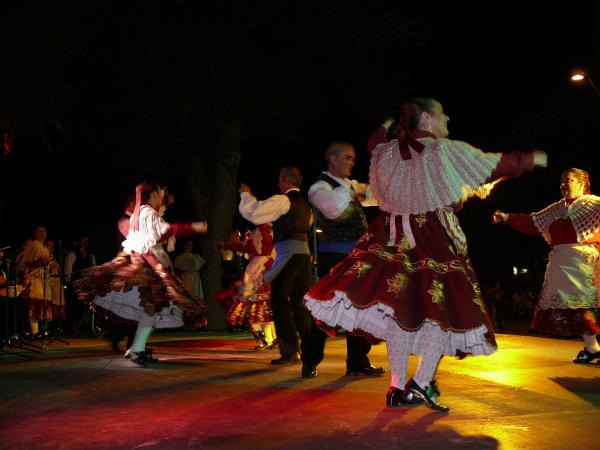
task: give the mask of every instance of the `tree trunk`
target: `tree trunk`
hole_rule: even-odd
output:
[[[205,298],[210,308],[207,330],[222,330],[226,328],[225,312],[222,306],[214,300],[214,294],[223,289],[221,282],[222,272],[221,252],[216,248],[216,242],[227,240],[238,201],[237,184],[238,172],[241,155],[240,150],[241,124],[238,120],[223,125],[220,140],[217,145],[217,164],[212,183],[203,182],[207,190],[197,193],[199,184],[190,187],[193,195],[196,212],[207,211],[203,207],[201,199],[209,196],[211,202],[207,205],[208,213],[208,231],[202,240],[202,252],[207,262],[207,269],[204,273],[203,285]]]

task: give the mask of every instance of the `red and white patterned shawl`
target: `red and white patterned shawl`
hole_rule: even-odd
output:
[[[559,201],[538,212],[531,214],[534,224],[548,243],[550,243],[550,235],[548,231],[551,224],[555,221],[561,218],[569,218],[574,226],[578,243],[584,243],[600,230],[600,197],[593,195],[583,195],[578,198],[567,209],[565,199]]]

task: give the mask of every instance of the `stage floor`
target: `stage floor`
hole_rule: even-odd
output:
[[[390,377],[364,378],[345,376],[345,337],[327,340],[326,357],[316,379],[301,379],[300,365],[273,367],[268,362],[279,355],[277,351],[255,351],[250,334],[202,333],[157,333],[150,342],[161,362],[151,368],[137,368],[111,350],[103,338],[81,338],[66,344],[54,341],[40,354],[11,350],[0,357],[0,449],[260,449],[319,450],[342,449],[600,449],[597,432],[600,428],[600,366],[579,366],[570,362],[582,347],[581,341],[512,334],[497,334],[500,352],[488,357],[444,358],[436,375],[444,404],[452,407],[449,414],[436,413],[423,406],[408,408],[385,408],[385,397]],[[374,364],[388,367],[384,343],[374,346],[370,356]],[[416,360],[411,356],[410,373],[415,370]]]

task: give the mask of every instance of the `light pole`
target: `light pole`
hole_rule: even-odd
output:
[[[599,97],[600,95],[600,91],[594,83],[586,72],[580,70],[576,70],[574,71],[573,71],[571,76],[571,80],[577,82],[581,81],[585,79],[595,91],[598,95]]]

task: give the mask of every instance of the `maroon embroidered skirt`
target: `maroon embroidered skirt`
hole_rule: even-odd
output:
[[[443,212],[454,220],[454,230],[449,230],[443,224],[438,212],[429,213],[409,216],[410,229],[414,245],[410,248],[410,241],[403,229],[401,216],[395,217],[396,232],[395,245],[387,245],[390,235],[389,214],[383,213],[376,217],[350,254],[315,285],[305,296],[307,306],[323,328],[333,330],[337,327],[365,335],[373,340],[386,339],[389,319],[395,321],[399,327],[410,332],[417,332],[427,321],[452,334],[449,352],[458,351],[475,354],[489,354],[496,350],[496,345],[492,326],[485,308],[478,282],[466,252],[466,245],[458,245],[459,241],[449,236],[459,234],[464,237],[453,213]]]

